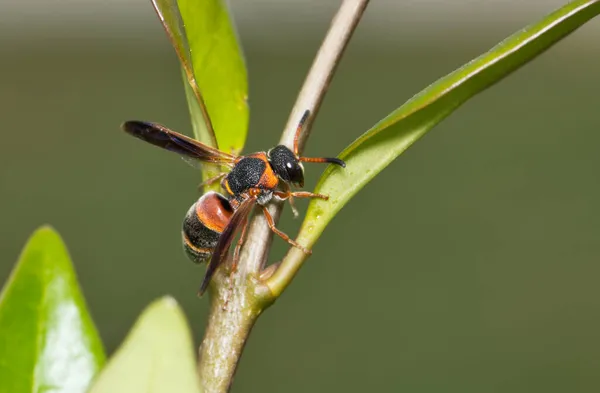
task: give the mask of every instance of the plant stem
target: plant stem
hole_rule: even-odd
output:
[[[246,341],[257,318],[275,299],[268,286],[259,281],[258,277],[266,262],[273,234],[262,214],[257,214],[250,225],[236,273],[230,275],[222,269],[214,278],[210,289],[211,307],[206,332],[199,350],[199,372],[204,391],[208,393],[221,393],[229,390]],[[344,0],[331,25],[300,92],[282,136],[280,143],[292,148],[295,129],[301,114],[307,109],[311,110],[312,116],[298,142],[301,148],[309,135],[310,126],[319,108],[340,58],[359,20],[368,4],[368,0]],[[269,209],[276,223],[280,215],[282,204],[272,204]]]
[[[311,111],[311,116],[299,140],[300,151],[310,133],[312,123],[317,114],[323,99],[342,55],[354,31],[370,0],[345,0],[332,20],[329,30],[316,56],[295,103],[281,138],[280,143],[292,148],[293,140],[299,120],[307,108]]]
[[[228,310],[223,310],[221,302],[213,301],[211,305],[210,318],[203,342],[200,347],[199,368],[200,379],[205,392],[227,392],[231,384],[244,346],[257,315],[248,317],[241,313],[236,315],[236,313],[229,314]],[[223,313],[228,313],[228,317],[223,317]]]
[[[290,249],[273,275],[266,280],[265,284],[269,289],[269,293],[275,298],[279,297],[291,282],[303,264],[307,257],[304,253],[296,249]]]
[[[210,288],[210,296],[211,304],[208,322],[204,337],[199,349],[199,359],[198,370],[204,392],[227,392],[230,387],[242,352],[253,325],[265,306],[255,297],[256,280],[245,271],[241,269],[233,275],[224,274],[214,276],[216,281]]]

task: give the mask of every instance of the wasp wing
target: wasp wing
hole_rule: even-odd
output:
[[[241,223],[245,220],[255,205],[256,197],[248,197],[242,201],[233,214],[228,224],[220,236],[210,261],[207,267],[204,279],[197,295],[202,296],[207,288],[209,283],[217,268],[226,260],[229,249],[237,233],[242,227]]]
[[[176,153],[184,157],[190,158],[210,163],[232,165],[236,157],[171,130],[157,123],[138,121],[127,121],[122,125],[122,129],[129,134],[135,137],[162,148]]]

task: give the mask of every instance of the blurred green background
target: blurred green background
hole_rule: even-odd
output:
[[[600,87],[597,19],[523,69],[465,105],[391,165],[344,208],[327,229],[301,273],[280,300],[260,318],[249,341],[234,384],[233,392],[374,391],[448,392],[588,392],[600,390],[600,205],[598,92]],[[197,342],[202,338],[208,301],[194,296],[204,271],[188,261],[181,250],[179,229],[183,215],[198,196],[199,173],[172,154],[153,148],[120,132],[118,124],[127,119],[154,120],[188,133],[189,122],[177,60],[148,2],[109,3],[101,13],[89,0],[71,9],[70,3],[46,13],[39,8],[23,9],[11,0],[2,12],[0,47],[0,117],[2,124],[0,152],[0,282],[4,281],[31,231],[43,223],[53,224],[67,242],[94,318],[109,353],[117,347],[143,307],[162,294],[173,294],[187,312]],[[373,2],[356,34],[327,95],[306,150],[311,156],[335,155],[368,128],[428,84],[485,51],[505,37],[562,3],[555,0],[521,9],[518,2],[460,2],[444,6],[434,2]],[[246,153],[274,146],[337,2],[232,2],[249,70],[251,127]],[[279,227],[293,235],[300,225],[287,209]],[[278,261],[288,246],[276,239],[270,261]],[[314,186],[322,167],[310,166],[306,188]]]

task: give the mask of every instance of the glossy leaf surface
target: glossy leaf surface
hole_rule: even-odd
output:
[[[248,87],[247,82],[247,74],[244,61],[226,5],[220,0],[205,0],[201,1],[187,0],[153,0],[153,4],[181,61],[185,78],[190,83],[186,88],[195,136],[199,140],[213,146],[216,138],[217,147],[229,153],[239,153],[244,145],[248,129],[249,113],[247,102]]]
[[[0,296],[0,391],[17,393],[26,392],[84,392],[104,361],[104,353],[99,337],[88,312],[71,262],[65,246],[58,234],[50,227],[43,227],[35,232],[26,245]]]
[[[329,201],[313,199],[310,205],[298,239],[303,245],[312,246],[328,223],[343,206],[367,183],[404,151],[437,124],[470,98],[489,87],[536,57],[564,37],[600,13],[600,1],[586,1],[579,0],[570,3],[550,14],[537,23],[533,24],[509,37],[486,53],[432,84],[389,115],[360,137],[339,155],[348,164],[345,169],[329,166],[318,183],[315,192],[330,195]]]
[[[196,365],[191,336],[185,317],[174,299],[166,297],[151,304],[141,315],[121,346],[110,360],[95,382],[89,393],[144,393],[149,392],[158,393],[162,392],[197,393],[201,391],[196,369]]]

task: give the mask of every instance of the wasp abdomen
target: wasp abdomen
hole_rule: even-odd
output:
[[[191,260],[196,263],[200,263],[209,260],[221,234],[229,222],[232,214],[233,210],[228,200],[223,196],[215,192],[208,192],[201,197],[188,211],[184,219],[182,233],[184,249]]]

